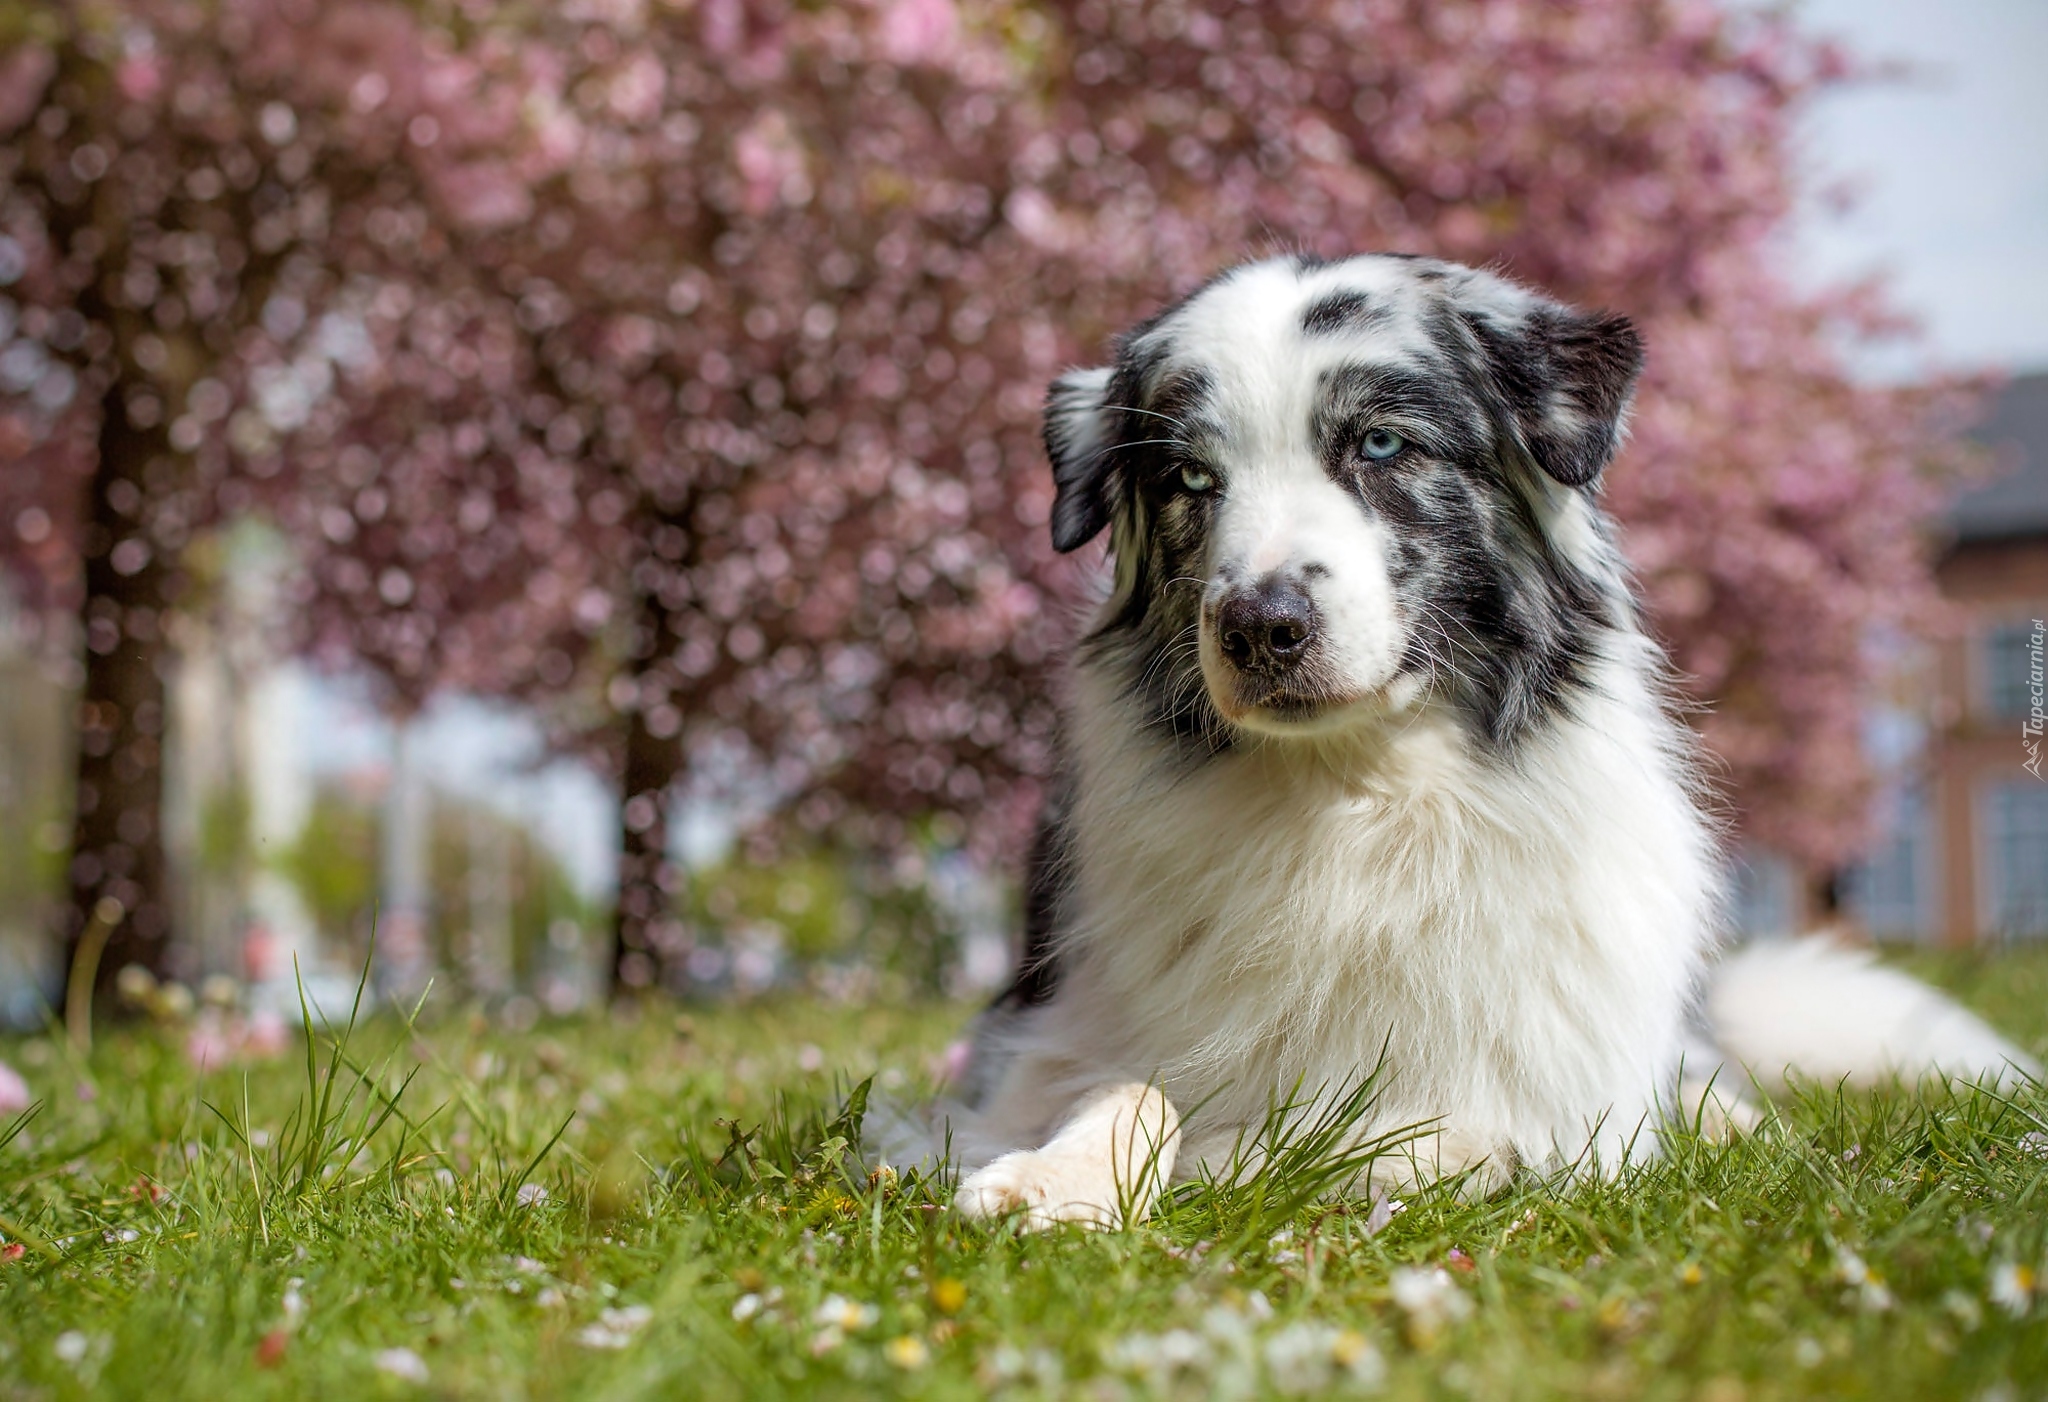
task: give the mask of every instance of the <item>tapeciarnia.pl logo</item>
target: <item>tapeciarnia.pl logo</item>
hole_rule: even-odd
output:
[[[2022,767],[2039,780],[2043,777],[2041,748],[2044,728],[2044,675],[2044,633],[2048,633],[2043,619],[2034,619],[2028,646],[2029,663],[2028,684],[2030,702],[2028,715],[2022,722],[2022,742],[2026,757]]]

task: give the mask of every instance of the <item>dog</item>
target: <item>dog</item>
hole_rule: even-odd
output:
[[[1110,1225],[1143,1215],[1170,1180],[1224,1164],[1291,1094],[1304,1114],[1373,1074],[1373,1097],[1353,1136],[1405,1141],[1371,1166],[1374,1190],[1456,1176],[1469,1192],[1491,1191],[1519,1169],[1612,1174],[1687,1105],[1743,1119],[1742,1098],[1708,1093],[1724,1058],[1767,1073],[1806,1060],[1820,1073],[2014,1077],[2037,1067],[1939,994],[1854,954],[1802,941],[1755,948],[1705,982],[1725,906],[1723,847],[1690,731],[1672,718],[1665,656],[1644,630],[1598,484],[1619,445],[1645,349],[1628,319],[1573,309],[1484,270],[1382,253],[1335,261],[1285,256],[1228,270],[1119,339],[1113,365],[1069,372],[1050,387],[1044,434],[1055,480],[1052,543],[1069,553],[1108,533],[1108,574],[1067,676],[1061,761],[1028,863],[1023,957],[1012,984],[978,1022],[958,1100],[938,1107],[965,1216]],[[1802,1022],[1804,1000],[1831,1008],[1826,1029]]]

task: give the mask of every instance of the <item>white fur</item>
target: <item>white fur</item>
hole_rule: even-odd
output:
[[[1841,1082],[1857,1089],[1936,1075],[2008,1088],[2041,1075],[2041,1064],[1957,1004],[1903,973],[1877,965],[1870,951],[1844,947],[1825,937],[1748,945],[1719,964],[1707,996],[1707,1013],[1719,1047],[1756,1083],[1773,1093],[1784,1090],[1789,1077],[1830,1085]]]
[[[989,1143],[1037,1143],[1060,1127],[1069,1105],[1103,1084],[1152,1080],[1189,1113],[1180,1162],[1216,1164],[1292,1085],[1333,1091],[1387,1060],[1386,1089],[1362,1137],[1434,1121],[1435,1138],[1420,1149],[1432,1176],[1484,1165],[1479,1182],[1496,1181],[1519,1162],[1553,1168],[1593,1155],[1613,1167],[1677,1079],[1685,1003],[1707,945],[1716,879],[1712,839],[1683,785],[1673,732],[1639,676],[1644,657],[1611,658],[1608,683],[1586,717],[1547,738],[1513,779],[1479,766],[1447,719],[1420,711],[1339,740],[1264,743],[1238,760],[1174,779],[1131,747],[1114,715],[1120,701],[1079,678],[1077,824],[1085,921],[1072,937],[1064,991],[1008,1047],[1008,1069],[984,1113],[955,1122],[969,1167]]]

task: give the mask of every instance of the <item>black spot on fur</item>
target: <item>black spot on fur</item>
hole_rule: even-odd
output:
[[[1347,366],[1324,374],[1312,427],[1328,472],[1357,496],[1365,510],[1387,524],[1394,546],[1388,569],[1411,643],[1401,670],[1422,676],[1466,716],[1477,738],[1495,752],[1506,753],[1533,728],[1561,713],[1586,683],[1596,637],[1610,615],[1601,589],[1555,551],[1541,528],[1487,408],[1498,393],[1450,354],[1430,367]],[[1399,431],[1408,445],[1392,459],[1364,459],[1357,444],[1375,426]]]
[[[1357,291],[1343,291],[1328,295],[1311,304],[1302,315],[1302,330],[1312,336],[1364,330],[1385,320],[1388,314],[1384,307],[1377,307],[1365,293]]]
[[[1146,727],[1172,740],[1177,751],[1197,758],[1229,746],[1227,730],[1214,710],[1200,676],[1196,644],[1207,538],[1214,498],[1187,493],[1181,484],[1183,467],[1207,462],[1219,437],[1211,415],[1213,378],[1198,366],[1167,368],[1169,345],[1154,333],[1125,337],[1106,392],[1105,421],[1110,433],[1111,513],[1118,524],[1114,538],[1119,606],[1080,646],[1093,664],[1118,668]]]
[[[1470,457],[1485,443],[1484,422],[1468,389],[1439,367],[1370,365],[1346,365],[1322,373],[1310,428],[1330,470],[1341,477],[1356,461],[1360,442],[1372,428],[1391,428],[1411,445],[1447,458]],[[1365,462],[1368,471],[1383,465]]]
[[[1538,309],[1518,325],[1501,326],[1485,316],[1461,312],[1460,319],[1485,360],[1485,370],[1533,459],[1549,476],[1566,485],[1581,486],[1591,483],[1619,447],[1623,419],[1645,356],[1640,337],[1625,316],[1584,314],[1557,305]]]
[[[1068,813],[1069,799],[1063,788],[1055,788],[1041,814],[1027,862],[1024,900],[1023,945],[1018,966],[1010,983],[994,1002],[997,1008],[1026,1008],[1049,1002],[1057,991],[1061,976],[1056,937],[1064,926],[1072,879]]]
[[[1056,488],[1051,527],[1054,547],[1064,553],[1076,550],[1100,533],[1110,523],[1109,478],[1112,468],[1104,441],[1100,392],[1085,372],[1055,379],[1048,392],[1043,434]]]

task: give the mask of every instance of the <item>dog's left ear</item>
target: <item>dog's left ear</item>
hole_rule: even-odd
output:
[[[1110,481],[1113,455],[1105,451],[1111,442],[1105,404],[1114,371],[1107,367],[1070,371],[1053,382],[1048,393],[1043,435],[1055,478],[1056,494],[1052,515],[1052,538],[1056,549],[1063,553],[1076,550],[1100,533],[1110,522]]]
[[[1617,451],[1644,353],[1640,336],[1626,316],[1583,312],[1539,298],[1534,308],[1517,321],[1478,316],[1466,319],[1480,345],[1488,376],[1528,454],[1548,476],[1575,488],[1591,483]]]

